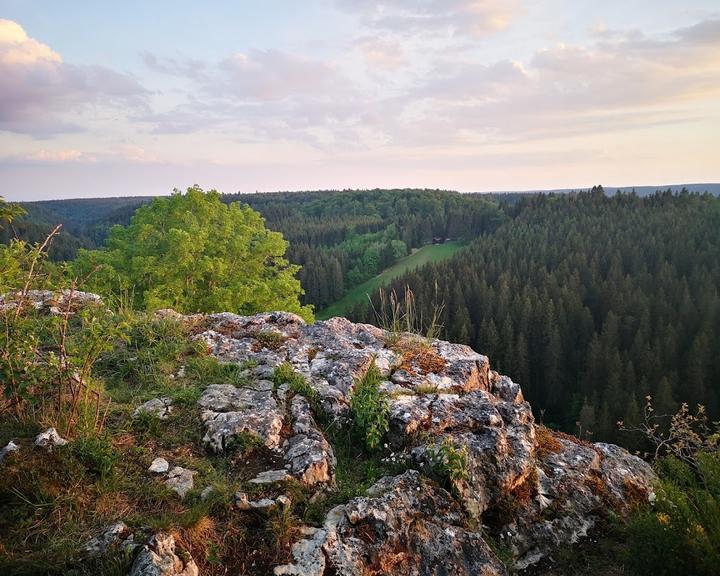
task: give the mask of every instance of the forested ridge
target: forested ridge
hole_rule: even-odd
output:
[[[222,194],[222,201],[226,203],[240,201],[261,213],[270,229],[281,232],[290,243],[287,256],[291,262],[302,265],[299,277],[304,289],[303,304],[313,304],[319,310],[335,302],[350,288],[378,274],[414,249],[430,242],[435,238],[468,241],[480,234],[495,228],[504,215],[499,209],[497,201],[481,195],[465,195],[447,190],[362,190],[266,193],[260,194]],[[151,199],[143,197],[48,201],[22,204],[29,214],[13,223],[18,236],[32,242],[40,241],[58,222],[65,225],[52,246],[50,256],[54,260],[73,260],[79,248],[95,248],[103,243],[112,224],[127,225],[137,207]],[[5,229],[0,237],[5,243],[13,236],[13,230]]]
[[[632,444],[632,439],[617,430],[618,420],[630,424],[639,418],[647,395],[652,395],[657,413],[672,413],[680,402],[705,403],[712,418],[719,418],[720,355],[720,200],[709,195],[660,193],[643,199],[629,193],[607,197],[599,187],[586,194],[529,196],[507,210],[509,219],[492,234],[483,235],[451,259],[427,266],[393,281],[393,288],[400,294],[406,285],[413,290],[419,312],[430,318],[432,306],[444,305],[441,319],[447,339],[466,343],[489,355],[495,367],[521,383],[525,395],[545,422],[598,439]],[[351,314],[352,320],[374,321],[375,313],[361,304]],[[373,297],[376,307],[380,306],[377,293]]]
[[[706,403],[712,417],[719,417],[720,352],[717,344],[720,321],[720,200],[710,195],[665,192],[642,198],[631,193],[608,196],[601,188],[585,193],[549,195],[466,195],[436,190],[382,190],[222,195],[223,202],[242,201],[261,213],[270,229],[281,231],[289,242],[288,261],[303,265],[299,275],[305,294],[301,301],[321,309],[337,300],[348,289],[375,275],[422,244],[450,238],[473,242],[450,260],[431,265],[397,279],[392,286],[400,293],[409,284],[425,318],[433,306],[443,304],[442,323],[445,337],[472,345],[490,356],[495,366],[521,383],[525,393],[545,421],[569,431],[627,444],[633,441],[617,431],[617,420],[631,422],[639,416],[647,395],[652,395],[659,411],[671,413],[682,401]],[[73,258],[79,247],[94,247],[103,241],[111,224],[126,224],[143,198],[29,203],[30,216],[14,223],[22,236],[35,240],[60,218],[65,218],[66,237],[58,237],[56,259]],[[375,314],[365,303],[350,312],[351,319],[377,322]]]
[[[227,196],[227,198],[247,203],[265,217],[270,228],[281,231],[290,244],[288,259],[302,266],[299,276],[306,293],[303,302],[314,304],[319,311],[336,301],[349,289],[378,274],[414,249],[436,240],[452,239],[466,241],[492,230],[502,221],[504,215],[497,202],[483,196],[473,196],[438,190],[369,190],[353,191],[290,193],[286,192]]]

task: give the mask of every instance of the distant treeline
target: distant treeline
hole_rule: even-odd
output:
[[[495,367],[521,383],[526,398],[543,413],[544,420],[572,432],[592,432],[594,438],[628,443],[632,441],[617,431],[617,421],[636,422],[649,394],[654,398],[656,414],[673,413],[679,402],[704,403],[713,419],[720,416],[720,199],[710,195],[662,193],[643,198],[629,193],[607,197],[600,187],[586,194],[526,196],[513,205],[505,205],[507,220],[491,234],[483,235],[452,258],[398,278],[392,286],[400,295],[407,284],[413,290],[419,310],[428,319],[435,304],[445,304],[441,319],[447,339],[464,342],[489,355]],[[374,321],[374,313],[362,302],[349,314],[353,320]],[[377,308],[381,306],[377,293],[372,298]]]

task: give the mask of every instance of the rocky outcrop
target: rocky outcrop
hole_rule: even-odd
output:
[[[23,295],[22,291],[0,295],[0,311],[7,310],[13,310],[23,301],[23,309],[31,305],[37,312],[55,315],[60,315],[66,312],[73,313],[78,310],[89,306],[102,304],[102,298],[96,294],[74,290],[64,289],[59,291],[43,290],[29,290]]]
[[[613,445],[587,443],[542,429],[542,439],[520,385],[490,369],[489,359],[464,345],[395,334],[340,318],[308,325],[293,314],[270,313],[249,317],[220,314],[190,320],[206,324],[197,336],[221,362],[254,362],[251,373],[257,380],[251,387],[239,388],[220,383],[209,385],[200,401],[208,446],[217,451],[225,450],[239,433],[256,435],[265,447],[282,454],[286,470],[269,469],[252,480],[258,484],[282,483],[286,477],[295,477],[309,485],[333,483],[335,460],[332,448],[318,426],[307,399],[273,387],[269,380],[277,366],[288,361],[313,389],[327,418],[342,421],[347,415],[355,383],[373,361],[385,379],[381,387],[389,396],[390,415],[389,450],[406,455],[415,470],[381,480],[369,493],[333,510],[321,528],[304,528],[305,537],[292,547],[293,563],[276,568],[275,574],[357,574],[370,572],[390,574],[504,574],[504,568],[475,527],[481,522],[513,553],[516,568],[525,567],[550,553],[558,544],[579,540],[608,509],[621,513],[651,493],[653,474],[648,464]],[[437,463],[447,448],[463,454],[464,470],[444,478],[453,495],[437,485]],[[276,505],[274,499],[252,501],[240,493],[239,508],[252,510]]]
[[[348,504],[334,509],[325,525],[328,535],[323,548],[339,574],[351,574],[360,573],[369,567],[380,573],[391,575],[432,575],[441,570],[448,574],[492,576],[506,574],[505,568],[479,534],[467,528],[466,518],[460,505],[449,493],[425,479],[415,470],[396,477],[386,477],[373,486],[366,497],[353,499]]]
[[[538,426],[518,384],[491,369],[489,359],[466,346],[404,334],[392,334],[375,327],[337,318],[309,325],[294,314],[276,312],[247,317],[227,313],[185,316],[163,310],[158,316],[191,324],[195,336],[219,361],[243,364],[246,383],[208,382],[197,404],[207,448],[214,452],[232,452],[251,443],[261,454],[254,463],[243,457],[247,485],[235,494],[234,509],[255,516],[292,505],[283,491],[290,481],[316,491],[333,489],[337,464],[333,448],[323,429],[327,422],[346,426],[354,386],[373,363],[379,369],[389,406],[389,428],[385,448],[409,466],[402,474],[383,478],[366,493],[330,510],[321,526],[304,526],[292,548],[292,562],[275,568],[274,574],[314,576],[376,574],[401,575],[475,574],[493,576],[508,572],[487,541],[489,535],[513,556],[513,569],[524,568],[553,552],[558,545],[581,539],[609,510],[621,515],[652,495],[653,472],[646,463],[613,444],[593,444]],[[194,575],[198,571],[190,556],[176,554],[173,536],[160,533],[139,551],[131,574]],[[165,475],[165,483],[184,497],[193,486],[193,472],[155,459],[149,472]],[[286,362],[305,379],[301,386],[275,379],[275,370]],[[170,403],[161,397],[137,409],[168,416]]]
[[[179,555],[176,551],[176,544],[172,535],[161,532],[154,535],[148,543],[141,548],[136,557],[130,572],[130,576],[198,576],[199,572],[196,564],[190,555],[186,553]]]
[[[298,394],[287,402],[287,390],[274,390],[268,379],[278,365],[288,361],[314,390],[328,419],[345,419],[355,383],[373,361],[385,379],[380,387],[389,394],[390,416],[389,449],[407,456],[415,470],[379,482],[367,497],[357,498],[331,512],[322,528],[306,528],[306,537],[293,547],[294,563],[276,568],[276,574],[357,574],[371,572],[391,574],[435,574],[441,565],[447,574],[504,574],[504,568],[475,527],[481,522],[515,555],[515,567],[525,567],[551,552],[559,543],[572,542],[583,536],[607,510],[626,511],[636,497],[647,498],[654,475],[647,464],[616,446],[583,442],[542,429],[552,449],[540,442],[532,412],[518,384],[490,369],[489,359],[464,345],[395,334],[340,318],[308,325],[293,314],[271,313],[248,317],[220,314],[205,317],[205,329],[197,336],[219,360],[229,362],[254,361],[253,374],[261,380],[248,389],[219,384],[209,386],[200,401],[208,446],[222,451],[233,436],[244,431],[258,436],[267,448],[282,452],[287,473],[310,484],[332,483],[335,463],[332,448],[317,426],[308,402]],[[463,453],[463,472],[445,478],[452,494],[436,485],[438,459],[446,448]],[[265,477],[283,479],[282,471],[268,470]]]

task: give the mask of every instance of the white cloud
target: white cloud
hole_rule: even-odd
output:
[[[102,66],[78,66],[64,63],[60,55],[44,44],[28,36],[20,25],[10,20],[0,20],[0,126],[0,130],[39,135],[83,130],[82,126],[72,119],[70,115],[80,113],[89,105],[107,107],[142,106],[146,92],[135,79]]]
[[[96,162],[97,158],[93,155],[85,153],[75,149],[67,149],[51,150],[41,149],[25,156],[25,159],[30,161],[47,162]]]
[[[519,3],[514,0],[336,0],[339,7],[359,14],[367,26],[390,31],[402,35],[428,34],[458,36],[482,37],[507,27],[510,21],[519,11]]]

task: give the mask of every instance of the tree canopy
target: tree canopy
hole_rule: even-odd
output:
[[[226,311],[248,314],[275,309],[295,312],[308,319],[312,319],[312,308],[299,304],[299,298],[303,292],[299,281],[295,276],[300,266],[291,265],[284,257],[288,245],[281,233],[268,230],[261,215],[246,205],[238,203],[224,204],[217,190],[205,191],[195,185],[183,193],[177,190],[169,197],[157,198],[137,210],[127,227],[115,226],[111,229],[103,249],[97,250],[81,250],[74,265],[75,274],[81,275],[92,274],[89,286],[102,293],[114,292],[127,293],[135,307],[150,309],[171,307],[183,313]]]

